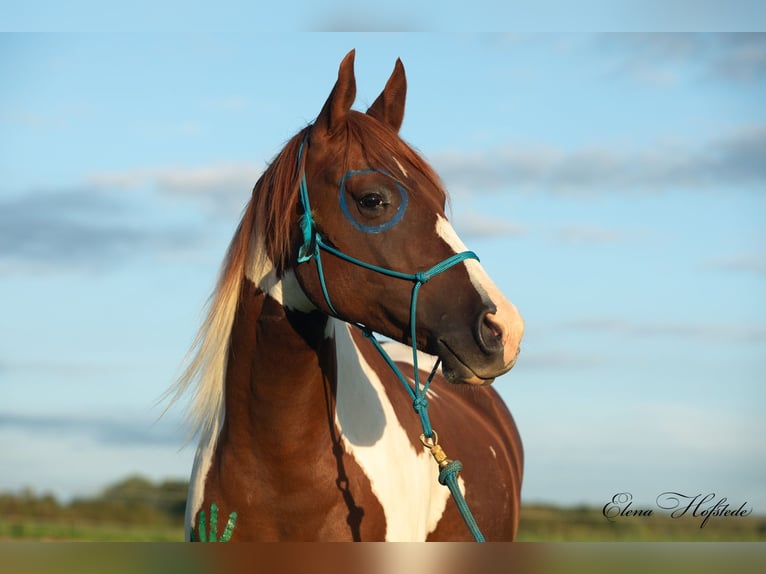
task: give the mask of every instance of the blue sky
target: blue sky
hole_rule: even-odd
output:
[[[630,491],[638,502],[650,503],[662,491],[715,492],[766,513],[766,464],[763,450],[766,347],[766,35],[607,34],[267,34],[171,33],[0,35],[0,404],[0,491],[28,486],[66,496],[87,494],[131,472],[156,478],[188,476],[194,449],[184,444],[178,409],[161,419],[157,400],[176,375],[195,332],[227,244],[259,173],[290,136],[315,117],[333,84],[341,57],[356,47],[357,108],[373,102],[400,56],[410,80],[403,134],[438,169],[451,193],[454,226],[526,319],[527,330],[518,366],[495,383],[517,419],[526,447],[525,501],[605,504],[615,492]]]

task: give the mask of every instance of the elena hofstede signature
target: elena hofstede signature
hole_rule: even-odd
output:
[[[701,519],[700,528],[705,527],[709,520],[714,517],[725,517],[729,518],[744,517],[752,514],[753,509],[747,501],[740,504],[729,502],[726,497],[718,497],[715,493],[699,494],[691,495],[669,491],[658,495],[655,500],[656,508],[638,507],[634,502],[632,494],[627,492],[616,493],[602,509],[602,513],[609,522],[614,522],[620,518],[631,517],[649,517],[654,515],[656,511],[662,511],[669,512],[669,516],[674,519],[689,516]]]

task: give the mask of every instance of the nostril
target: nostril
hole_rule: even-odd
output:
[[[502,338],[502,329],[490,319],[491,318],[487,315],[484,320],[484,325],[491,333],[494,338]]]
[[[479,319],[477,331],[479,345],[484,352],[488,354],[495,354],[503,352],[504,344],[504,332],[502,326],[496,321],[493,313],[489,312],[484,312]]]

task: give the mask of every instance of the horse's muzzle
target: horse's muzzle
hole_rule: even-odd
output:
[[[523,333],[523,321],[515,307],[510,304],[499,310],[493,305],[488,305],[477,317],[470,338],[466,332],[454,332],[438,339],[437,348],[443,364],[443,375],[451,382],[478,385],[490,384],[498,377],[509,371],[515,364],[520,351],[520,343]]]

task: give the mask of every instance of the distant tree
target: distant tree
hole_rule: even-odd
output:
[[[0,493],[0,516],[8,517],[12,516],[30,518],[54,518],[60,515],[62,507],[55,497],[49,493],[39,495],[35,493],[30,489],[26,488],[17,494],[7,493]]]
[[[143,476],[133,475],[108,486],[96,497],[78,498],[63,506],[52,494],[39,495],[29,488],[24,489],[16,493],[0,493],[0,517],[9,517],[43,519],[58,519],[76,522],[80,521],[154,525],[161,524],[177,524],[183,520],[188,483],[180,480],[167,480],[156,484]]]

